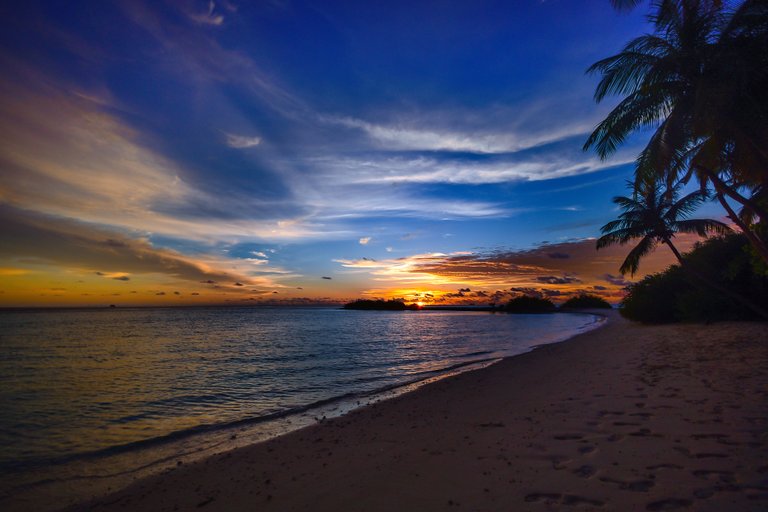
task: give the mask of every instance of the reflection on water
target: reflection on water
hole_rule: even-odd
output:
[[[188,309],[140,309],[0,312],[0,409],[0,472],[14,471],[41,462],[146,440],[205,425],[221,424],[288,410],[351,392],[363,392],[410,381],[459,363],[524,352],[534,345],[561,340],[593,321],[592,317],[572,315],[519,316],[469,312],[391,312],[318,309],[192,308]]]

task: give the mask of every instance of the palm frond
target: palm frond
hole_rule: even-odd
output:
[[[637,6],[643,0],[610,0],[610,2],[615,9],[620,10],[630,10]]]
[[[670,98],[663,90],[647,95],[637,92],[620,102],[602,122],[597,126],[583,146],[585,151],[593,147],[600,157],[604,159],[615,152],[618,146],[622,144],[628,135],[639,128],[650,126],[665,116],[670,107]]]
[[[674,225],[675,230],[683,233],[696,234],[702,237],[706,237],[710,234],[724,235],[732,231],[726,224],[715,220],[707,219],[689,219],[675,222]]]
[[[622,228],[608,231],[596,241],[596,249],[602,249],[614,245],[624,245],[633,240],[647,235],[647,230],[644,230],[632,228]]]
[[[688,194],[682,198],[672,203],[664,214],[664,218],[670,222],[675,222],[678,218],[682,216],[684,217],[694,212],[698,207],[709,199],[709,193],[705,190],[698,190]]]
[[[651,35],[643,35],[629,42],[620,53],[596,62],[587,69],[587,74],[601,73],[602,77],[594,93],[594,99],[599,103],[609,94],[632,94],[644,87],[648,87],[656,83],[669,81],[670,75],[656,72],[655,68],[664,68],[663,58],[671,49],[666,41],[661,38]]]
[[[644,256],[653,251],[657,244],[657,241],[652,236],[646,236],[630,251],[619,269],[620,273],[623,275],[628,273],[633,276],[638,271],[639,267],[640,261]]]

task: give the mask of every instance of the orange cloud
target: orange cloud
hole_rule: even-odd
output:
[[[0,202],[0,223],[3,227],[3,235],[0,239],[0,266],[0,275],[4,276],[1,302],[7,305],[21,305],[48,304],[55,300],[57,304],[119,302],[135,304],[157,303],[159,296],[187,303],[191,299],[213,303],[222,302],[226,296],[243,297],[260,296],[286,287],[279,280],[296,277],[292,273],[259,265],[259,275],[254,275],[251,263],[211,256],[188,257],[171,250],[154,247],[148,240],[129,236],[120,232],[65,218],[24,210]]]
[[[648,274],[663,270],[675,261],[671,252],[662,245],[641,262],[641,272],[632,279],[619,275],[618,270],[630,247],[616,246],[597,251],[594,238],[557,244],[547,244],[527,251],[500,251],[485,253],[420,254],[402,258],[375,261],[369,259],[336,261],[349,270],[369,272],[374,281],[392,285],[365,290],[364,296],[396,297],[428,303],[473,303],[504,302],[517,295],[524,294],[545,297],[560,301],[579,293],[590,293],[602,296],[615,303],[623,297],[623,288]],[[676,241],[682,251],[688,251],[699,238],[682,234]]]

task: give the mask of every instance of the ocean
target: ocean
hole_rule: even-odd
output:
[[[463,311],[354,311],[326,308],[140,308],[0,311],[0,475],[23,472],[153,446],[184,438],[184,453],[190,453],[195,435],[204,440],[205,434],[262,425],[261,432],[278,434],[371,401],[371,397],[396,394],[426,380],[491,363],[503,357],[523,353],[538,345],[561,341],[596,325],[596,316],[573,314],[527,315]],[[162,460],[179,455],[165,451]]]

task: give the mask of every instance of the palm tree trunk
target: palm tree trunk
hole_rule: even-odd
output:
[[[727,195],[751,211],[760,218],[761,222],[768,222],[768,212],[754,201],[752,199],[744,197],[731,187],[728,187],[726,183],[721,180],[717,174],[708,169],[701,166],[698,166],[713,184],[717,193]]]
[[[768,311],[739,294],[732,291],[714,281],[684,260],[681,254],[673,244],[669,238],[665,238],[664,242],[672,251],[684,270],[712,288],[728,296],[751,310],[762,318],[768,321]]]
[[[730,219],[736,224],[752,245],[757,251],[761,258],[768,264],[768,247],[741,219],[732,209],[722,194],[719,191],[716,196],[721,204],[727,212]]]

